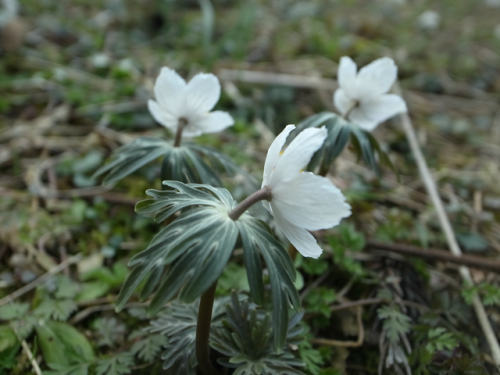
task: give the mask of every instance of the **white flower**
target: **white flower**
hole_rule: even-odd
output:
[[[234,120],[227,112],[217,111],[210,112],[219,100],[221,89],[218,79],[212,74],[198,73],[188,83],[173,70],[163,66],[154,88],[156,100],[148,100],[148,109],[157,122],[176,133],[180,119],[186,121],[182,135],[186,137],[194,137],[206,133],[218,132],[234,124]]]
[[[350,57],[342,57],[340,61],[338,72],[338,82],[340,87],[334,94],[334,104],[343,116],[347,116],[348,120],[358,124],[364,129],[368,131],[372,130],[380,123],[390,118],[399,113],[406,112],[407,108],[405,102],[400,96],[393,94],[387,94],[397,77],[397,68],[393,60],[387,57],[376,60],[364,67],[357,74],[357,66]]]
[[[421,28],[426,29],[432,30],[437,28],[439,25],[440,21],[440,17],[439,13],[436,12],[431,10],[427,10],[420,15],[417,20],[418,24]]]
[[[350,206],[345,202],[345,198],[337,187],[335,187],[331,180],[303,170],[308,164],[312,156],[322,145],[327,135],[327,129],[310,128],[303,130],[290,144],[283,152],[281,151],[288,135],[296,126],[290,124],[276,138],[269,149],[265,163],[262,187],[266,186],[270,188],[272,197],[270,201],[263,201],[264,206],[269,210],[288,239],[303,256],[317,258],[323,252],[310,231],[325,229],[338,225],[341,219],[347,217],[351,214]]]

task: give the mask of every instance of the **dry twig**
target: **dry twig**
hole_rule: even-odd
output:
[[[323,338],[319,338],[311,340],[312,344],[323,345],[333,346],[340,347],[357,347],[362,346],[364,339],[364,328],[362,320],[362,306],[357,304],[357,323],[359,332],[357,341],[344,341],[328,339]]]
[[[447,216],[435,182],[433,179],[421,150],[410,118],[406,112],[400,115],[401,122],[413,154],[417,162],[418,168],[432,202],[436,209],[439,221],[447,240],[450,250],[454,256],[460,257],[462,253],[455,236],[448,217]],[[500,346],[497,339],[482,303],[477,292],[473,297],[473,304],[478,320],[485,335],[497,367],[500,369]],[[460,266],[460,274],[467,283],[474,284],[468,267]],[[397,82],[394,89],[397,94],[402,96],[402,92]]]
[[[80,253],[69,258],[64,262],[61,263],[43,275],[21,288],[12,293],[4,298],[0,299],[0,306],[12,301],[35,288],[42,283],[47,280],[51,277],[60,272],[69,266],[79,261],[82,257],[81,253]]]
[[[469,255],[462,255],[458,257],[444,250],[432,249],[425,249],[414,246],[403,244],[392,244],[370,239],[366,243],[368,247],[392,252],[404,255],[439,261],[444,261],[448,262],[480,269],[482,269],[500,273],[500,261],[492,259]]]

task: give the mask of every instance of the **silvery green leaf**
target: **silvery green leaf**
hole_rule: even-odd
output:
[[[337,114],[329,112],[323,112],[309,117],[299,123],[287,141],[288,143],[303,130],[307,128],[325,126],[328,131],[328,135],[322,147],[316,152],[308,166],[308,170],[313,170],[319,166],[321,171],[327,171],[332,162],[336,159],[345,148],[350,141],[359,158],[363,159],[365,164],[380,176],[380,164],[385,164],[396,173],[394,166],[387,155],[381,148],[376,139],[368,132],[362,129],[356,124],[350,122],[341,117]]]
[[[171,180],[194,183],[203,183],[218,186],[222,185],[219,175],[225,173],[229,175],[242,174],[255,185],[255,180],[246,172],[234,164],[231,159],[210,148],[193,143],[184,143],[179,147],[174,147],[172,142],[166,139],[151,137],[142,137],[115,150],[112,155],[109,163],[98,169],[92,178],[102,175],[106,175],[103,182],[108,183],[115,182],[129,175],[156,159],[163,157],[161,172],[161,180]]]
[[[296,277],[296,271],[288,254],[281,244],[270,234],[270,230],[264,223],[249,216],[240,218],[237,222],[243,244],[245,264],[252,298],[257,304],[262,304],[264,291],[259,254],[263,256],[268,268],[271,285],[273,312],[272,310],[274,343],[277,353],[285,341],[287,331],[289,302],[291,302],[295,309],[299,309],[301,304],[297,291],[293,283]]]
[[[237,204],[227,190],[206,185],[190,184],[174,181],[165,181],[164,185],[169,186],[169,190],[148,190],[147,194],[154,198],[137,203],[136,209],[139,214],[154,215],[156,222],[162,222],[177,212],[182,212],[172,223],[162,229],[153,239],[147,249],[133,257],[128,264],[134,268],[124,284],[117,301],[117,310],[121,309],[132,294],[142,281],[147,279],[141,294],[142,299],[148,298],[156,288],[156,293],[149,307],[151,313],[155,314],[179,292],[179,299],[184,302],[191,302],[205,291],[217,280],[226,264],[240,236],[243,245],[245,264],[252,299],[258,304],[263,304],[264,288],[260,255],[264,258],[269,271],[273,308],[274,343],[278,351],[283,345],[286,335],[290,302],[295,309],[300,308],[300,299],[293,283],[296,277],[295,269],[289,255],[280,243],[274,237],[269,227],[263,222],[244,213],[237,222],[230,219],[227,213]]]
[[[222,366],[235,369],[234,374],[246,375],[259,374],[278,375],[282,374],[303,375],[303,373],[295,368],[305,366],[302,362],[294,356],[290,349],[292,344],[296,345],[303,340],[297,340],[296,336],[301,333],[301,328],[296,326],[302,318],[302,314],[295,314],[290,321],[286,321],[285,339],[278,351],[274,349],[273,340],[274,334],[272,320],[269,313],[258,309],[255,305],[251,305],[246,301],[239,301],[234,292],[231,297],[231,304],[226,305],[226,313],[222,320],[223,325],[217,325],[212,328],[211,346],[224,356],[217,360]]]
[[[149,307],[151,313],[155,314],[178,293],[181,301],[192,302],[216,281],[226,264],[235,246],[238,235],[238,229],[235,222],[226,213],[231,210],[235,203],[227,190],[204,185],[186,184],[174,181],[165,182],[172,190],[162,191],[148,190],[148,194],[156,199],[138,203],[137,212],[148,213],[159,211],[155,218],[160,221],[167,218],[177,211],[183,210],[176,220],[159,232],[153,239],[148,248],[131,259],[128,266],[135,267],[124,284],[117,301],[117,309],[121,309],[139,284],[148,277],[155,279],[155,283],[159,280],[158,269],[169,266]],[[142,297],[147,298],[154,288],[146,284],[147,293],[143,292]]]
[[[199,305],[199,299],[190,304],[183,304],[177,301],[174,301],[163,309],[155,320],[151,321],[148,331],[151,334],[159,334],[167,338],[167,344],[161,358],[164,359],[163,368],[169,370],[172,374],[195,375],[197,363],[195,351],[195,345],[197,318]],[[212,316],[212,328],[219,325],[221,316],[225,312],[224,308],[229,299],[225,297],[215,299]]]
[[[163,139],[152,137],[144,137],[135,140],[132,142],[119,148],[114,151],[110,162],[98,169],[92,177],[96,177],[104,174],[108,174],[104,179],[103,183],[110,183],[115,182],[129,175],[148,163],[163,155],[173,147],[171,142]]]

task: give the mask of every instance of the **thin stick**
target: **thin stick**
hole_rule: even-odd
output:
[[[460,257],[462,253],[455,236],[441,199],[435,182],[432,177],[425,159],[418,143],[417,137],[408,114],[404,113],[400,115],[401,122],[413,154],[415,158],[422,178],[432,202],[436,209],[439,221],[447,240],[450,250],[455,256]],[[500,346],[487,316],[483,305],[477,293],[473,295],[473,306],[480,324],[491,350],[496,365],[500,370]],[[473,280],[467,267],[461,266],[459,271],[463,279],[468,283],[473,284]],[[402,96],[402,92],[397,82],[394,88],[395,93]]]
[[[318,77],[305,76],[285,74],[257,71],[241,70],[221,69],[217,74],[222,81],[238,81],[247,83],[273,85],[279,85],[302,88],[317,89],[327,89],[332,90],[336,89],[338,85],[335,80]]]
[[[500,261],[492,259],[469,255],[465,255],[457,256],[443,250],[433,249],[426,249],[404,244],[392,244],[370,239],[366,243],[367,247],[383,250],[400,254],[410,256],[440,261],[444,261],[456,264],[463,265],[474,268],[482,269],[500,273]]]
[[[33,368],[33,369],[37,375],[42,375],[42,372],[27,343],[27,342],[20,337],[17,331],[13,325],[11,325],[12,328],[18,340],[21,342],[23,349],[27,356]]]
[[[30,283],[12,293],[4,298],[0,299],[0,306],[12,301],[33,289],[56,274],[60,272],[69,266],[79,261],[82,257],[81,253],[76,255],[69,258],[55,267],[50,270],[46,273]]]
[[[340,347],[357,347],[362,346],[364,339],[364,329],[362,319],[362,306],[358,305],[357,310],[357,323],[359,332],[357,341],[343,341],[320,338],[311,340],[312,344],[323,345],[333,346]]]

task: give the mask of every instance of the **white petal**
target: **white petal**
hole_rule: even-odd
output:
[[[399,113],[407,112],[406,104],[400,96],[393,94],[386,94],[375,98],[361,102],[359,107],[353,110],[349,116],[349,120],[350,120],[359,125],[365,130],[370,131],[374,129],[378,124],[390,118]]]
[[[268,185],[270,181],[272,173],[281,157],[281,151],[285,143],[287,138],[291,131],[295,129],[295,125],[287,125],[285,129],[277,136],[269,148],[265,162],[264,168],[263,179],[262,187]]]
[[[269,201],[265,200],[263,200],[261,201],[264,207],[272,214],[273,214],[273,212]]]
[[[350,216],[351,212],[350,206],[345,202],[345,198],[339,189],[333,184],[331,180],[325,177],[317,176],[309,172],[302,172],[293,179],[284,183],[278,185],[272,189],[272,204],[288,221],[297,226],[310,230],[328,229],[339,224],[342,218]]]
[[[187,85],[186,96],[186,100],[187,110],[186,115],[190,115],[192,113],[202,113],[210,111],[216,104],[220,97],[221,89],[219,81],[215,75],[211,74],[199,73],[192,78]]]
[[[285,219],[281,214],[271,202],[271,206],[273,207],[274,217],[278,226],[279,226],[285,235],[288,239],[293,245],[303,256],[307,257],[318,258],[321,254],[323,250],[321,249],[313,235],[303,228],[294,225]]]
[[[183,129],[182,138],[191,138],[199,136],[203,134],[203,132],[196,127],[192,125],[188,124]]]
[[[190,124],[198,129],[203,133],[209,133],[218,132],[234,124],[234,120],[227,112],[219,111],[215,111],[189,121]]]
[[[154,88],[156,99],[163,109],[169,112],[174,116],[179,117],[184,111],[184,106],[185,92],[187,88],[186,81],[173,70],[167,67],[163,67],[159,76],[156,81]]]
[[[343,89],[340,88],[335,91],[334,96],[334,103],[336,107],[341,113],[343,115],[345,115],[350,109],[351,111],[352,106],[356,104],[356,102],[352,99],[348,97]]]
[[[148,100],[148,108],[151,114],[157,122],[170,130],[175,133],[177,130],[178,123],[178,119],[168,112],[163,109],[157,102],[153,100]]]
[[[271,179],[270,184],[271,187],[280,182],[293,178],[295,174],[300,173],[307,165],[310,161],[314,153],[322,146],[324,141],[327,136],[327,129],[324,127],[320,129],[316,128],[308,128],[299,133],[285,150],[283,154],[279,159]]]
[[[340,88],[342,88],[348,96],[352,97],[355,93],[357,67],[354,61],[349,57],[344,56],[340,60],[338,71],[338,81]]]
[[[376,60],[361,69],[358,74],[356,81],[356,99],[361,100],[377,96],[388,92],[391,87],[394,83],[397,77],[397,67],[392,59],[387,57],[384,57]]]

